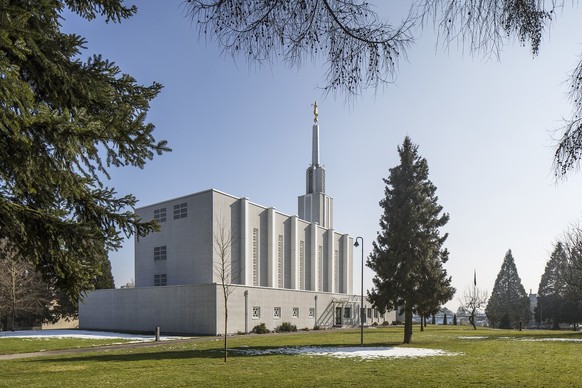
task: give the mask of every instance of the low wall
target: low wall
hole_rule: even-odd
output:
[[[107,290],[98,290],[91,292],[79,306],[79,328],[89,330],[102,330],[153,333],[158,325],[163,334],[184,334],[215,335],[224,332],[224,306],[223,291],[220,284],[143,287]],[[263,322],[270,331],[287,321],[299,329],[307,328],[312,329],[316,326],[323,328],[359,326],[360,296],[309,291],[231,285],[228,306],[229,310],[228,333],[247,332]],[[370,317],[366,319],[365,325],[382,324],[385,320],[391,322],[396,318],[393,311],[384,316],[370,312]]]
[[[123,289],[97,290],[92,292],[86,296],[83,302],[79,304],[79,328],[87,330],[107,330],[133,332],[154,332],[156,327],[160,326],[162,334],[216,334],[216,286],[212,284],[207,285],[195,285],[127,288]]]

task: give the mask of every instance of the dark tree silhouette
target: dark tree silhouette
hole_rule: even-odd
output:
[[[448,251],[442,247],[448,235],[441,236],[439,229],[447,223],[449,218],[437,201],[436,188],[428,178],[428,162],[418,155],[418,147],[407,136],[399,150],[400,164],[390,170],[388,178],[384,180],[385,186],[385,197],[379,202],[383,210],[377,240],[373,242],[373,250],[367,260],[367,265],[376,272],[373,279],[374,287],[368,294],[368,298],[382,313],[387,310],[400,309],[405,315],[404,343],[410,343],[412,339],[412,319],[414,311],[420,311],[424,314],[451,299],[455,291],[443,265],[448,260]]]

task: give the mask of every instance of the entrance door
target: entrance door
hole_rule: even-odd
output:
[[[342,324],[342,307],[336,307],[335,310],[335,325],[337,326],[341,326]]]

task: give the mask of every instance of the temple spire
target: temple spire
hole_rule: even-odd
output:
[[[320,164],[319,145],[319,132],[318,117],[319,115],[317,102],[312,103],[314,117],[312,129],[312,161],[306,171],[306,194],[298,197],[298,214],[300,218],[306,221],[319,224],[319,226],[330,229],[333,227],[332,198],[325,194],[325,168]]]
[[[313,111],[314,115],[314,120],[312,140],[312,167],[319,167],[319,137],[318,114],[318,108],[316,100],[313,105],[314,109]]]

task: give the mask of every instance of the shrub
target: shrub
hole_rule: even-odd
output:
[[[390,322],[386,321],[385,321],[380,325],[385,326],[389,326],[390,324]]]
[[[289,322],[283,322],[280,326],[276,327],[274,331],[279,333],[284,332],[295,332],[298,330],[297,329],[296,325],[293,325]]]
[[[392,322],[392,325],[403,325],[403,322],[399,320],[396,320]]]
[[[378,325],[378,323],[377,322],[373,322],[371,326],[373,327],[377,327]]]
[[[265,323],[259,323],[261,324],[254,326],[251,332],[251,333],[256,334],[265,334],[270,332],[266,327]]]
[[[320,330],[321,329],[319,325],[315,325],[313,328],[313,330]]]

